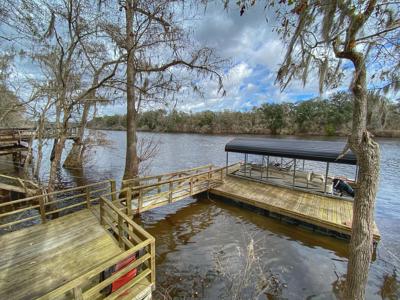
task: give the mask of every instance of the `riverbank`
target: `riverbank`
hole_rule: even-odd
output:
[[[237,131],[233,130],[229,131],[215,131],[211,130],[203,131],[189,131],[169,130],[171,131],[163,130],[151,130],[147,128],[139,128],[138,130],[139,132],[162,133],[173,133],[194,134],[217,135],[245,135],[266,136],[264,135],[279,137],[320,137],[339,138],[348,136],[349,133],[341,132],[330,135],[314,132],[299,133],[291,134],[278,134],[272,135],[270,130],[261,131],[261,130],[255,132],[251,131]],[[372,132],[375,137],[384,138],[400,138],[400,130],[377,130]],[[105,127],[91,126],[88,128],[94,130],[117,131],[126,131],[126,128],[120,127],[121,126],[113,127]]]

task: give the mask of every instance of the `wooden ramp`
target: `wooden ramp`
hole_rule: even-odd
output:
[[[351,226],[353,203],[350,201],[310,193],[283,187],[275,186],[229,175],[224,177],[224,183],[214,188],[210,189],[210,193],[241,202],[309,224],[313,225],[349,236],[351,233]],[[380,235],[375,224],[374,237],[375,240],[380,240]]]
[[[216,187],[222,184],[223,175],[227,167],[217,168],[212,165],[205,166],[154,176],[138,178],[131,180],[124,181],[123,184],[126,187],[120,191],[102,195],[117,205],[129,215],[143,212],[179,201],[191,196],[205,192],[211,188]]]

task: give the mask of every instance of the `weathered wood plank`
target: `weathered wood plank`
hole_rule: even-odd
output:
[[[239,201],[277,213],[311,224],[316,225],[331,230],[349,235],[351,234],[351,228],[349,223],[343,220],[351,219],[352,209],[352,202],[345,200],[338,199],[277,186],[271,185],[233,176],[225,176],[223,184],[211,189],[210,193]],[[374,239],[377,240],[381,239],[379,232],[375,224]]]
[[[51,291],[73,278],[80,276],[94,267],[111,258],[118,255],[122,252],[109,235],[99,224],[97,219],[88,209],[81,211],[35,226],[0,236],[0,284],[0,299],[33,299],[42,296]]]

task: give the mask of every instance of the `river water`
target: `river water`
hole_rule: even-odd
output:
[[[157,289],[155,293],[155,299],[204,299],[235,298],[248,299],[256,297],[260,299],[335,299],[342,289],[348,257],[348,242],[314,232],[267,217],[262,212],[238,206],[232,202],[213,199],[205,195],[190,198],[166,207],[162,207],[142,214],[136,221],[146,228],[156,239]],[[390,139],[379,139],[382,154],[381,176],[375,216],[382,238],[377,248],[376,256],[371,266],[367,290],[368,299],[400,299],[399,261],[400,253],[400,204],[399,200],[400,140]],[[189,134],[139,133],[140,137],[153,140],[159,144],[159,152],[147,168],[146,173],[155,174],[212,163],[221,166],[225,164],[224,145],[235,136],[222,136]],[[83,171],[63,171],[61,177],[72,185],[109,178],[120,180],[123,174],[126,141],[125,132],[102,131],[110,142],[108,147],[94,147]],[[231,156],[230,163],[239,160],[241,156]]]

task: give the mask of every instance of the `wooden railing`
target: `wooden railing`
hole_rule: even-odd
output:
[[[108,180],[100,182],[54,192],[50,194],[43,193],[39,195],[17,200],[9,201],[4,203],[0,203],[0,232],[10,231],[24,227],[44,223],[48,220],[53,219],[56,217],[70,213],[83,208],[89,208],[94,204],[98,203],[101,195],[115,191],[115,180]]]
[[[37,137],[37,132],[35,128],[0,128],[0,144],[8,144],[23,141],[28,141]],[[58,137],[63,129],[59,129],[53,126],[45,127],[43,134],[43,138],[54,138]],[[67,138],[73,138],[78,137],[79,127],[75,126],[67,127]]]
[[[21,193],[29,194],[39,190],[39,186],[35,183],[32,181],[23,179],[16,177],[0,174],[0,188],[3,189]]]
[[[200,173],[211,170],[216,167],[211,164],[207,164],[209,165],[205,165],[198,167],[188,169],[180,170],[173,172],[155,175],[153,176],[138,177],[134,179],[123,180],[122,182],[123,186],[142,185],[147,185],[160,182],[188,176]]]
[[[226,167],[219,168],[215,168],[211,165],[207,166],[188,170],[184,172],[178,172],[144,178],[139,178],[135,180],[124,181],[125,188],[120,191],[103,195],[115,204],[129,216],[139,213],[181,200],[188,197],[204,192],[218,185],[222,184],[224,173]],[[145,180],[146,184],[137,185],[144,182]]]
[[[122,253],[95,267],[84,274],[68,282],[55,290],[40,298],[41,300],[54,299],[71,293],[75,299],[96,299],[103,298],[101,291],[112,283],[117,279],[136,268],[136,275],[129,281],[117,290],[106,296],[106,299],[115,299],[123,294],[127,297],[134,298],[129,291],[133,289],[140,290],[146,287],[155,288],[155,239],[141,227],[130,219],[127,215],[122,212],[112,203],[104,197],[100,197],[100,224],[110,231],[111,235],[116,241],[123,253]],[[135,261],[127,265],[102,281],[97,280],[102,272],[112,267],[118,263],[132,256],[136,255]]]

